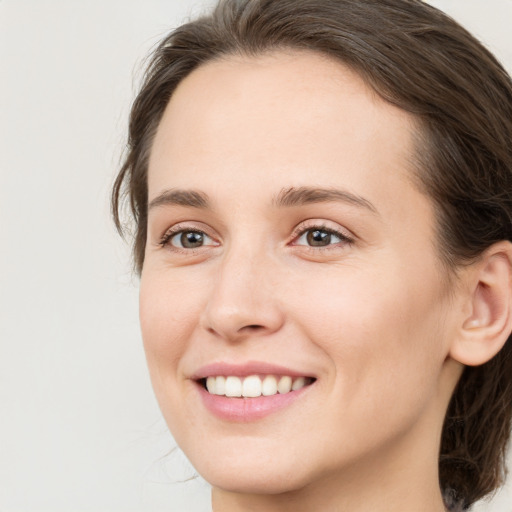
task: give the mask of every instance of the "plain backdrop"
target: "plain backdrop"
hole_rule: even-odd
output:
[[[0,512],[164,511],[209,512],[209,485],[194,476],[194,471],[174,444],[159,413],[146,370],[137,317],[137,279],[131,275],[129,249],[117,236],[109,218],[109,191],[118,166],[126,132],[128,110],[140,76],[141,61],[151,47],[170,29],[200,12],[208,2],[197,0],[0,0]],[[512,0],[431,0],[472,30],[512,71]],[[512,512],[511,483],[491,502],[474,508],[479,511]]]

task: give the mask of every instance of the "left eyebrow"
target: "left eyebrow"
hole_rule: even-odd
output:
[[[366,209],[374,214],[379,215],[378,211],[372,203],[363,197],[356,195],[348,191],[334,188],[298,187],[292,187],[282,190],[276,195],[272,202],[273,205],[279,207],[288,207],[299,206],[307,204],[336,201],[340,201]]]

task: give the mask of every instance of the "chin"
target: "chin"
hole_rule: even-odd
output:
[[[300,489],[306,486],[304,479],[297,475],[292,476],[290,475],[284,477],[268,467],[262,468],[248,468],[217,472],[208,472],[200,475],[214,487],[231,493],[248,494],[268,494],[273,495],[289,493]]]
[[[272,456],[272,451],[265,457],[255,454],[252,458],[248,452],[241,458],[240,456],[218,457],[210,452],[208,459],[190,457],[191,463],[202,477],[214,487],[230,492],[246,494],[280,494],[294,491],[303,488],[314,479],[311,465],[306,466],[300,461],[290,460],[278,455]]]

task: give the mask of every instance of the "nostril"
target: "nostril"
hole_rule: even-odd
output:
[[[245,329],[254,330],[258,330],[263,328],[263,326],[254,324],[255,325],[249,325],[244,327]]]
[[[255,324],[250,324],[252,325],[247,325],[242,327],[237,331],[240,333],[253,333],[261,331],[265,329],[265,327],[261,325]]]

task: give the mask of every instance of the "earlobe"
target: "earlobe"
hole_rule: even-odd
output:
[[[495,244],[487,249],[483,254],[480,260],[472,265],[467,274],[469,280],[468,289],[469,314],[464,316],[458,338],[453,341],[449,355],[455,360],[465,365],[476,366],[486,363],[498,353],[506,342],[512,329],[512,243],[505,241]]]

